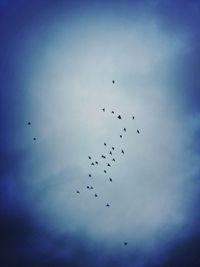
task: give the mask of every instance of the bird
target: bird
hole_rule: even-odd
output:
[[[91,161],[91,156],[89,156],[88,157]]]
[[[113,150],[116,148],[112,147],[112,151]]]
[[[94,162],[93,162],[90,164],[94,166]]]
[[[133,115],[132,117],[133,121],[135,117]]]
[[[30,121],[26,124],[31,125],[31,122]]]
[[[112,151],[110,151],[109,154],[112,155]]]
[[[124,245],[127,246],[127,242],[124,242]]]
[[[92,177],[91,173],[90,175],[89,173],[89,177]]]
[[[137,128],[137,133],[140,134],[140,132]]]
[[[110,207],[110,206],[107,202],[106,207]]]
[[[98,165],[98,161],[94,161],[96,162],[94,163]]]
[[[121,150],[121,153],[124,154],[124,150]]]
[[[104,146],[106,146],[107,145],[104,141]]]
[[[96,194],[93,196],[98,197],[98,195]]]
[[[78,190],[75,192],[79,194],[81,192]]]
[[[33,140],[35,141],[36,139],[34,136]]]
[[[122,138],[122,135],[120,135],[120,138]]]
[[[123,132],[126,132],[126,128],[122,129],[125,131]]]
[[[105,108],[103,108],[102,111],[105,112]]]
[[[118,115],[117,119],[118,117],[118,119],[122,119],[120,115]]]
[[[105,173],[108,171],[104,170],[104,174]]]
[[[115,158],[114,158],[111,160],[115,162]]]
[[[105,159],[106,157],[103,155],[100,156]]]
[[[114,111],[111,111],[112,114],[114,114]]]
[[[91,187],[87,186],[87,190],[88,189]]]
[[[115,82],[113,79],[112,81],[113,85]]]
[[[92,185],[91,187],[90,185],[90,189],[93,189]]]
[[[107,166],[110,167],[112,166],[108,163]]]
[[[112,178],[109,178],[109,181],[112,182]]]

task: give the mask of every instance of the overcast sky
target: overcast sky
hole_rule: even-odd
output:
[[[1,119],[0,140],[1,154],[0,175],[0,211],[1,251],[0,260],[4,266],[114,266],[119,267],[174,266],[199,266],[198,250],[200,242],[198,206],[199,200],[199,131],[200,127],[198,70],[199,64],[199,22],[200,4],[196,1],[185,2],[181,1],[47,1],[10,1],[0,2],[0,28],[1,36],[0,53],[1,59],[0,70],[0,115]],[[92,167],[89,155],[99,164]],[[113,157],[108,153],[114,145]],[[106,155],[106,159],[102,159],[101,154]],[[116,118],[120,113],[122,120]],[[88,190],[87,185],[94,188]]]

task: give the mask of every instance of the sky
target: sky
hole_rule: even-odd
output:
[[[200,62],[199,39],[200,1],[167,1],[163,0],[121,1],[50,1],[0,0],[0,83],[0,234],[0,264],[6,267],[20,266],[41,267],[65,266],[142,267],[193,267],[200,266],[199,251],[200,244],[199,217],[200,170],[199,166],[200,152],[200,95],[199,90],[200,80],[198,71]],[[113,158],[108,154],[113,145]],[[92,166],[92,161],[98,161],[98,165]],[[122,120],[116,118],[120,113]],[[105,161],[100,155],[106,155]],[[86,189],[90,185],[94,189]]]

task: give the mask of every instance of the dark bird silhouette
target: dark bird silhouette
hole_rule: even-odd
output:
[[[89,173],[89,177],[92,177],[91,173],[90,175]]]
[[[36,141],[36,138],[34,136],[33,140]]]
[[[29,125],[31,125],[31,122],[26,123]]]
[[[108,171],[104,170],[104,174],[105,173]]]
[[[103,155],[100,156],[105,159],[106,157]]]
[[[98,161],[94,161],[96,162],[94,163],[98,165]]]
[[[107,166],[110,167],[112,166],[108,163]]]
[[[114,111],[110,112],[113,114],[114,114]]]
[[[140,134],[140,132],[137,128],[137,133]]]
[[[116,118],[121,119],[122,119],[120,115]]]
[[[110,151],[109,154],[112,155],[112,151]]]
[[[127,246],[127,242],[124,242],[124,245]]]
[[[109,178],[109,181],[112,182],[112,178]]]
[[[98,195],[96,194],[93,196],[98,197]]]
[[[107,145],[104,141],[104,146],[106,146]]]
[[[91,161],[91,156],[89,156],[88,157]]]
[[[126,132],[126,128],[122,129],[125,131],[123,132]]]
[[[122,138],[122,135],[120,135],[120,138]]]
[[[90,164],[94,166],[94,162],[93,162]]]
[[[107,202],[106,207],[110,207],[110,206]]]
[[[103,108],[102,111],[105,112],[105,108]]]
[[[81,192],[78,190],[75,192],[79,194]]]
[[[113,79],[112,81],[113,85],[115,82]]]
[[[135,117],[133,115],[132,117],[133,121]]]
[[[115,158],[114,158],[111,160],[115,162]]]
[[[124,150],[121,150],[121,153],[124,154]]]
[[[92,185],[90,188],[91,189],[93,189]]]
[[[87,190],[88,189],[91,187],[87,186]]]
[[[112,150],[114,150],[114,147],[112,147]]]

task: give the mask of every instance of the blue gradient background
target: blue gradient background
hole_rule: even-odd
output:
[[[199,141],[200,119],[199,67],[200,59],[199,43],[200,1],[18,1],[0,1],[0,78],[1,84],[0,97],[0,266],[89,266],[186,267],[200,266],[199,251],[200,247],[199,216],[199,166],[200,150]],[[98,111],[103,107],[118,110],[125,117],[136,113],[136,126],[126,123],[127,129],[134,132],[138,126],[141,130],[140,140],[127,132],[127,141],[123,144],[127,152],[127,159],[120,158],[118,164],[112,173],[116,180],[112,185],[100,182],[94,182],[103,198],[96,201],[83,190],[89,181],[84,179],[88,174],[87,155],[102,151],[102,143],[105,139],[111,143],[118,144],[115,134],[121,127],[120,123],[104,116]],[[109,200],[112,204],[109,210],[105,210],[104,204]],[[81,192],[80,198],[75,193],[77,187]],[[27,120],[32,122],[31,128],[27,126]],[[34,136],[38,137],[36,143],[31,140]],[[123,246],[123,241],[128,241],[128,247]],[[111,83],[112,79],[116,80],[115,88]]]

